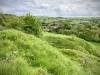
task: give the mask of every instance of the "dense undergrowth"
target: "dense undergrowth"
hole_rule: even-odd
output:
[[[44,33],[43,38],[41,39],[29,34],[24,33],[20,31],[14,30],[3,30],[5,31],[0,31],[0,75],[100,75],[100,54],[95,48],[96,47],[86,41],[78,38],[76,37],[60,35],[55,35],[47,33]]]

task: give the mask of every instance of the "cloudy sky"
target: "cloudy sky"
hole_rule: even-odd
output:
[[[29,12],[33,15],[36,16],[48,16],[65,17],[76,16],[74,17],[79,16],[100,16],[100,0],[0,0],[0,11],[1,13],[5,13],[6,15],[6,13],[18,15],[23,15]]]

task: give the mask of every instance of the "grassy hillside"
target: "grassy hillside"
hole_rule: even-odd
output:
[[[95,46],[94,46],[90,43],[86,41],[83,39],[77,38],[77,37],[73,35],[69,36],[58,34],[54,34],[45,32],[43,36],[44,36],[46,41],[51,45],[54,47],[55,47],[59,49],[73,49],[83,52],[92,54],[98,57],[100,57],[100,53],[99,55],[98,51]]]
[[[99,73],[100,67],[100,58],[99,60],[100,53],[98,53],[94,46],[87,42],[81,39],[75,37],[73,38],[69,36],[56,35],[52,34],[44,33],[44,39],[40,39],[32,35],[26,34],[20,31],[12,30],[7,30],[3,31],[0,31],[0,75],[100,75],[100,71]]]
[[[94,45],[96,49],[100,52],[100,43],[93,42],[89,42]]]
[[[90,74],[91,75],[92,72],[94,75],[99,75],[100,73],[99,71],[100,67],[100,57],[99,59],[100,55],[99,46],[100,44],[95,44],[95,45],[88,42],[82,39],[78,38],[73,35],[71,36],[67,36],[58,34],[44,33],[45,40],[52,46],[56,48],[63,53],[66,57],[71,59],[72,60],[77,62],[89,72]]]

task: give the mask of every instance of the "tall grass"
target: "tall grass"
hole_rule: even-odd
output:
[[[59,34],[55,34],[49,33],[45,32],[47,33],[44,33],[45,40],[52,46],[60,49],[74,49],[82,52],[83,50],[83,52],[92,54],[96,56],[100,57],[100,55],[97,49],[95,49],[95,46],[94,46],[90,43],[82,39],[78,38],[74,36],[67,36]]]
[[[100,60],[99,56],[100,58],[100,53],[97,48],[98,48],[100,47],[96,47],[98,46],[97,44],[95,48],[95,46],[88,42],[82,39],[78,38],[74,36],[75,37],[71,36],[67,36],[58,34],[60,35],[57,35],[56,33],[56,35],[48,33],[46,33],[48,32],[44,33],[45,40],[52,46],[58,49],[68,58],[69,58],[74,61],[79,62],[79,64],[85,68],[88,72],[90,75],[94,74],[95,75],[99,75],[100,73],[99,71],[100,67]]]
[[[93,53],[88,52],[86,45],[84,46],[85,41],[77,40],[79,39],[75,37],[75,39],[70,39],[70,37],[56,37],[52,35],[52,37],[46,36],[45,34],[44,39],[40,39],[32,35],[26,34],[20,31],[12,30],[6,30],[4,31],[0,31],[0,75],[98,75],[100,74],[99,69],[100,63],[99,65],[99,60],[98,56],[91,54]],[[63,45],[65,46],[61,47],[59,49],[59,45]],[[54,44],[53,46],[49,45],[50,43]],[[69,44],[65,44],[69,42],[71,43]],[[75,44],[75,41],[79,41],[77,42]],[[92,48],[90,47],[88,48],[91,48],[92,51]],[[62,44],[59,43],[62,42]],[[77,45],[77,46],[74,45],[78,44]],[[70,45],[71,46],[69,46],[66,45]],[[83,61],[87,60],[86,61],[86,62]],[[89,46],[91,45],[87,45]]]
[[[12,61],[8,63],[9,62],[2,62],[1,60],[0,65],[0,75],[49,75],[46,70],[42,68],[38,68],[30,67],[26,61],[26,60],[21,57],[19,57],[17,58]]]
[[[4,31],[0,31],[0,48],[1,46],[0,51],[0,65],[1,63],[0,71],[1,75],[52,75],[50,74],[55,75],[85,75],[88,73],[85,73],[86,71],[76,63],[76,64],[68,58],[67,58],[60,52],[55,48],[54,48],[47,43],[46,41],[42,41],[42,40],[32,35],[27,34],[20,32],[22,31],[10,30],[6,30]]]

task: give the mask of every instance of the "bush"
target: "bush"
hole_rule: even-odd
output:
[[[99,40],[99,35],[97,33],[94,37],[94,39],[97,43]]]
[[[9,29],[14,29],[25,32],[26,33],[34,35],[38,37],[40,37],[41,36],[43,31],[42,28],[41,22],[39,21],[40,20],[30,14],[29,12],[28,14],[27,14],[24,16],[19,16],[21,17],[16,16],[12,16],[6,17],[2,14],[0,14],[0,26],[2,26],[2,28],[0,28],[0,30]]]
[[[0,25],[5,26],[5,17],[1,12],[0,15]]]
[[[93,41],[93,40],[90,33],[87,31],[81,33],[79,33],[78,36],[79,37],[85,40],[89,41]]]
[[[23,27],[23,31],[27,33],[32,34],[38,37],[40,37],[42,34],[42,29],[40,21],[35,17],[33,16],[29,13],[27,14],[26,15],[24,18],[25,25]]]

